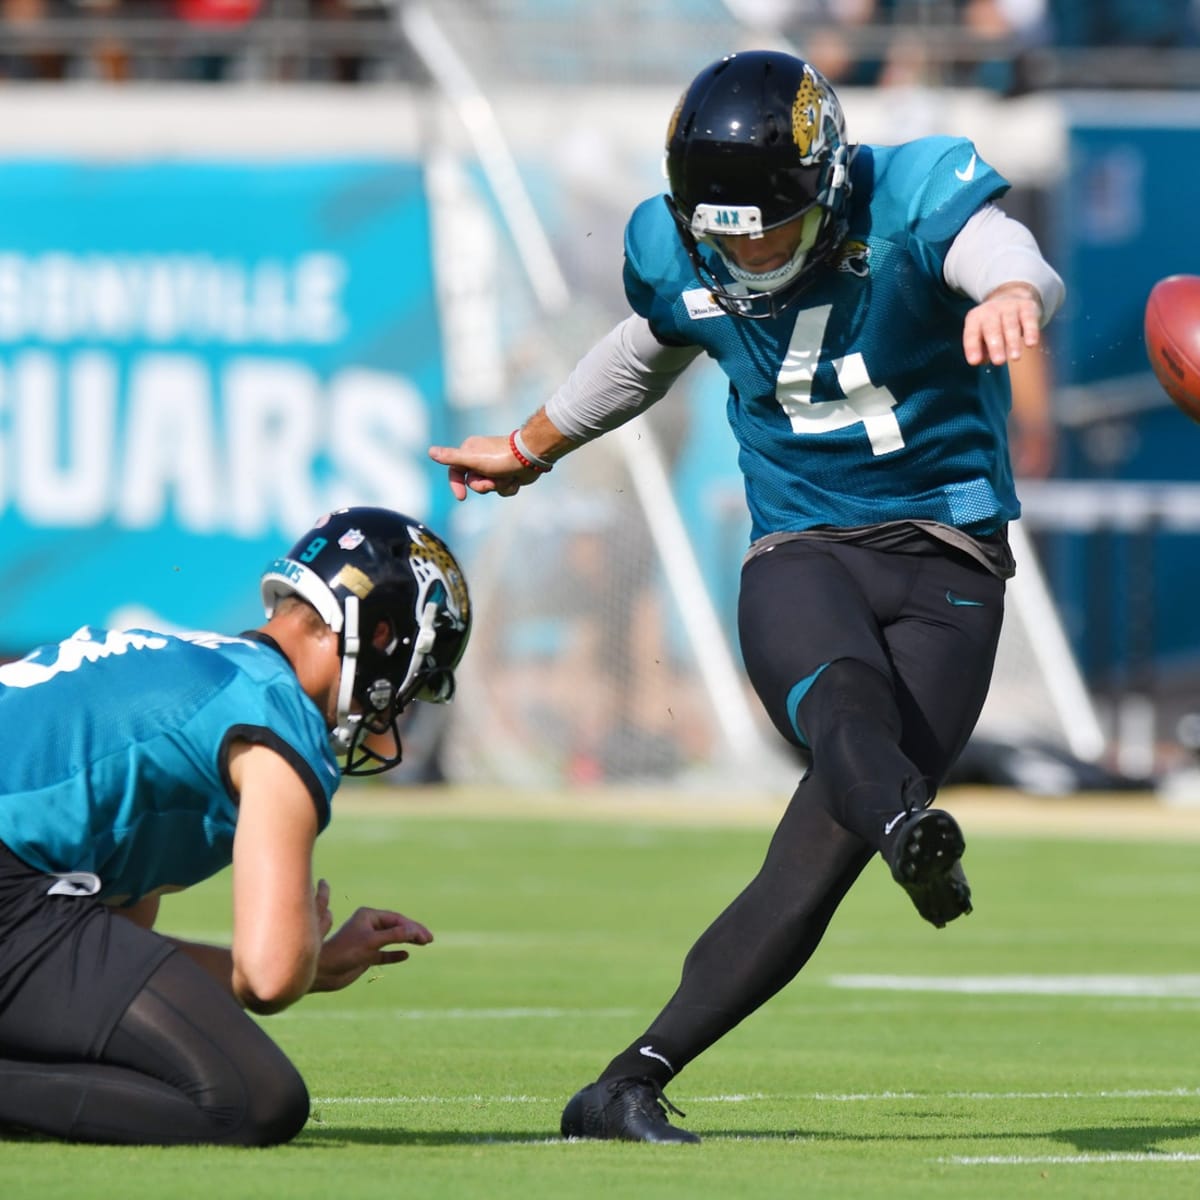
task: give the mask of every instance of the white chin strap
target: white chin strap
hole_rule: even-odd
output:
[[[759,273],[750,272],[738,266],[724,251],[719,240],[713,239],[712,244],[721,256],[734,279],[751,291],[759,293],[771,293],[791,283],[801,272],[809,254],[815,244],[825,220],[825,210],[818,205],[804,215],[801,237],[795,252],[787,263],[770,271]]]
[[[342,663],[337,702],[336,724],[330,735],[335,752],[343,756],[350,750],[356,730],[364,715],[351,713],[360,647],[359,610],[359,599],[351,594],[346,597],[344,610]],[[437,636],[435,627],[438,611],[438,605],[430,600],[423,609],[417,636],[406,676],[396,695],[401,698],[406,695],[427,655],[433,651]]]
[[[359,626],[359,602],[357,597],[351,594],[346,596],[344,608],[343,645],[341,672],[337,701],[336,724],[330,735],[332,745],[336,753],[345,755],[350,749],[356,728],[362,717],[350,713],[357,668],[357,659],[360,647]]]
[[[435,626],[439,608],[435,602],[429,600],[423,607],[413,650],[405,676],[398,689],[397,694],[402,700],[406,697],[419,671],[424,664],[426,656],[432,653],[436,642],[437,634]]]

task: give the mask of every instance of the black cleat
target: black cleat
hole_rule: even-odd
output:
[[[969,887],[960,860],[966,846],[959,825],[949,813],[936,809],[924,809],[907,817],[896,833],[890,861],[893,877],[908,893],[920,915],[939,929],[950,921],[972,911]]]
[[[652,1081],[639,1078],[617,1078],[591,1084],[577,1092],[566,1105],[561,1118],[562,1137],[659,1143],[700,1143],[700,1138],[695,1134],[671,1125],[663,1107],[680,1116],[685,1115],[667,1100],[660,1086]]]

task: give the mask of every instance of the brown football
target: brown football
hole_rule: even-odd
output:
[[[1160,384],[1178,407],[1194,421],[1200,422],[1200,276],[1180,274],[1161,279],[1152,289],[1145,306],[1144,329],[1146,348],[1151,366]]]

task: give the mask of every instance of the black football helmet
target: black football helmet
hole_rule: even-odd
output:
[[[731,315],[759,319],[775,315],[811,281],[813,269],[831,257],[846,237],[850,154],[841,105],[828,81],[813,66],[789,54],[769,50],[733,54],[706,67],[689,85],[670,120],[666,148],[666,171],[671,189],[666,201],[699,278],[721,308]],[[799,247],[788,264],[764,274],[748,273],[721,252],[719,237],[734,235],[761,236],[763,232],[800,217],[806,218]],[[732,290],[718,279],[699,247],[703,241],[719,253],[737,286]]]
[[[351,507],[325,515],[288,553],[269,564],[261,579],[262,598],[268,618],[281,598],[294,593],[310,603],[339,637],[342,664],[335,726],[330,736],[346,775],[372,775],[388,769],[401,761],[398,717],[410,701],[446,702],[454,695],[454,671],[465,649],[472,621],[467,585],[457,561],[442,540],[416,519],[379,507]],[[391,734],[396,752],[390,756],[365,744],[369,734]]]

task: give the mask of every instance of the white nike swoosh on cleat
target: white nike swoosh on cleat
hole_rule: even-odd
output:
[[[890,834],[895,827],[905,818],[909,815],[907,811],[902,811],[884,825],[884,836]]]
[[[955,169],[955,174],[958,179],[963,182],[969,182],[974,178],[977,159],[977,155],[973,153],[967,165],[964,169]]]

